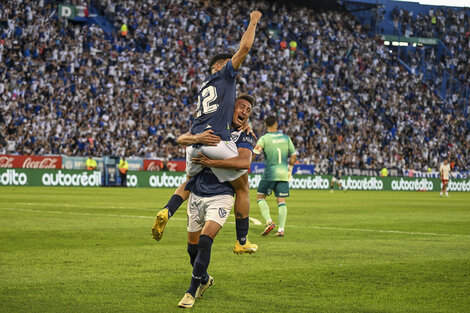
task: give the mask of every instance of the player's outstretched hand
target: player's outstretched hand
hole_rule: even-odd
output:
[[[243,132],[247,132],[247,134],[251,135],[256,139],[258,139],[254,132],[253,131],[251,127],[248,123],[243,124],[241,127],[240,127],[237,129]]]
[[[197,143],[198,143],[209,146],[217,146],[217,144],[222,140],[217,135],[213,135],[214,130],[207,130],[202,133],[195,136],[197,136]]]
[[[252,11],[250,14],[250,19],[255,22],[258,22],[260,19],[262,15],[262,13],[258,11]]]
[[[210,167],[212,165],[212,161],[214,161],[203,154],[201,153],[199,153],[198,157],[196,157],[192,158],[192,162],[196,164],[200,164],[206,166],[206,167]]]

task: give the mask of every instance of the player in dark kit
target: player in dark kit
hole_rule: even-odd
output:
[[[252,111],[252,108],[255,102],[253,97],[247,94],[243,94],[237,97],[232,123],[231,136],[236,145],[238,151],[238,155],[232,158],[221,160],[213,160],[208,158],[202,154],[192,160],[196,163],[213,168],[248,169],[251,163],[252,149],[256,140],[252,135],[240,128],[245,125]],[[249,194],[245,197],[238,190],[235,203],[236,231],[237,240],[232,251],[237,254],[246,253],[253,253],[257,251],[258,246],[249,242],[247,237],[249,226]],[[176,212],[179,207],[189,196],[189,192],[184,190],[186,183],[178,187],[174,194],[163,210],[158,213],[156,220],[152,229],[152,235],[157,241],[161,240],[165,226],[171,216]],[[220,139],[207,131],[202,134],[193,135],[189,132],[178,137],[178,143],[182,145],[188,145],[196,143],[203,142],[208,145],[217,143]],[[249,187],[248,176],[246,172],[241,179],[247,191]],[[160,219],[161,216],[168,216],[168,219]],[[248,206],[244,203],[248,202]]]
[[[226,221],[234,202],[233,198],[234,190],[230,183],[226,182],[221,183],[211,170],[213,167],[242,168],[249,167],[255,140],[253,136],[241,130],[232,130],[231,136],[240,152],[239,156],[224,160],[212,160],[202,155],[192,160],[198,164],[211,166],[211,168],[205,168],[187,182],[185,189],[192,193],[189,197],[187,210],[188,222],[188,252],[193,269],[191,283],[183,298],[178,305],[184,308],[192,307],[196,299],[201,297],[208,288],[213,285],[214,279],[207,272],[213,240]],[[233,251],[237,253],[251,253],[256,251],[258,246],[247,242],[244,246],[237,241]],[[237,237],[240,230],[239,213],[235,210],[236,217]],[[243,102],[239,101],[237,108],[243,106]],[[246,101],[243,95],[238,98]],[[183,141],[192,137],[188,135]],[[247,177],[246,173],[243,177]]]
[[[209,168],[205,168],[199,173],[188,181],[186,187],[191,193],[189,198],[187,211],[188,219],[187,229],[188,233],[188,253],[190,257],[190,262],[193,267],[190,285],[184,296],[177,305],[182,308],[191,308],[194,304],[195,300],[202,297],[206,290],[213,284],[214,279],[206,272],[210,262],[211,250],[214,239],[224,224],[229,214],[234,201],[234,189],[228,182],[220,183],[217,177],[213,174]]]
[[[343,187],[341,181],[343,173],[343,172],[340,166],[336,165],[336,163],[337,162],[333,161],[329,168],[328,172],[333,176],[331,181],[330,188],[330,192],[332,193],[334,192],[333,188],[335,183],[337,184],[339,189],[342,190],[346,191],[346,189],[343,189]]]
[[[253,11],[250,15],[250,23],[245,33],[242,37],[238,51],[232,56],[229,54],[219,54],[213,57],[209,65],[211,75],[203,82],[198,95],[197,115],[190,131],[193,135],[200,134],[207,130],[212,130],[214,135],[218,136],[221,140],[216,146],[194,145],[187,148],[186,153],[186,173],[191,177],[197,174],[203,167],[192,162],[192,158],[196,157],[200,152],[212,159],[225,159],[237,156],[237,150],[235,145],[230,136],[230,128],[235,107],[236,91],[236,72],[250,51],[254,41],[256,26],[262,14],[258,11]],[[230,181],[234,181],[245,173],[245,171],[224,169],[213,169],[213,173],[218,177],[220,182]],[[236,184],[232,185],[238,189]]]
[[[235,80],[236,72],[248,54],[253,44],[256,27],[261,15],[260,11],[253,11],[250,15],[250,23],[240,42],[240,49],[232,56],[225,54],[216,55],[210,62],[210,75],[203,83],[198,95],[197,117],[190,131],[193,136],[212,135],[214,137],[206,137],[205,142],[196,142],[186,150],[186,171],[189,177],[196,175],[202,169],[204,165],[194,163],[192,158],[197,158],[201,153],[212,159],[220,160],[238,157],[238,150],[230,135],[230,127],[233,117],[235,100],[236,84]],[[213,167],[212,172],[216,175],[220,182],[230,182],[235,189],[237,195],[236,206],[240,208],[239,212],[249,212],[249,193],[247,178],[242,176],[247,173],[247,169],[230,169]],[[181,196],[183,190],[179,188],[172,197],[165,208],[159,212],[152,230],[152,235],[156,240],[160,240],[169,217],[174,213],[184,200]]]

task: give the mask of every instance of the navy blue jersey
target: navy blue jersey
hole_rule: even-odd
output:
[[[329,172],[331,175],[337,179],[341,179],[342,177],[343,172],[341,168],[338,166],[334,165],[330,165]]]
[[[215,135],[219,136],[224,141],[230,141],[230,126],[232,122],[235,104],[236,94],[236,82],[235,78],[237,73],[233,67],[230,59],[225,66],[219,71],[209,76],[203,83],[198,94],[197,116],[190,130],[191,134],[198,134],[203,132],[208,129],[212,129]]]
[[[201,197],[209,197],[219,195],[234,195],[234,190],[229,182],[220,183],[218,179],[209,168],[203,168],[203,170],[194,177],[189,180],[185,188],[185,189],[190,191]],[[255,143],[255,138],[251,135],[249,135],[245,132],[238,131],[236,130],[232,130],[231,135],[232,139],[236,144],[238,148],[244,148],[252,150]]]
[[[229,182],[220,183],[218,179],[209,168],[203,168],[203,170],[189,180],[185,188],[187,190],[201,197],[210,197],[220,195],[229,195],[234,196],[235,191]]]
[[[252,151],[256,141],[254,137],[251,135],[247,134],[247,132],[243,132],[236,130],[232,129],[231,133],[231,137],[232,141],[236,143],[237,148],[244,148],[248,149]]]

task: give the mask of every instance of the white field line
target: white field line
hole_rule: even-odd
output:
[[[416,232],[401,231],[391,230],[375,230],[371,229],[351,228],[333,227],[311,226],[293,226],[296,227],[311,228],[315,229],[330,230],[352,231],[361,232],[368,232],[387,233],[400,234],[413,235],[436,236],[448,236],[469,237],[470,239],[470,235],[462,234],[456,234],[438,233]],[[289,227],[293,227],[291,226],[289,225]]]
[[[73,205],[69,204],[51,203],[14,203],[19,205],[36,206],[40,205],[51,206],[65,207],[86,208],[90,208],[111,209],[132,210],[138,210],[149,211],[158,212],[156,208],[152,209],[153,208],[138,208],[134,207],[114,206],[107,206],[101,205],[103,206],[92,205],[86,206],[88,205]],[[256,225],[260,225],[262,224],[259,220],[255,218],[249,217],[250,221],[251,221]]]
[[[21,203],[11,202],[11,204],[19,205],[34,206],[55,206],[62,207],[83,208],[89,208],[110,209],[120,209],[135,210],[154,211],[158,213],[157,208],[140,208],[134,207],[118,206],[96,205],[82,205],[72,204],[50,203]]]
[[[35,210],[19,208],[0,208],[1,209],[5,210],[18,211],[27,212],[40,213],[59,214],[74,215],[93,216],[116,217],[136,218],[145,219],[155,219],[155,217],[153,216],[126,215],[112,214],[93,213],[75,212],[52,211],[48,210]],[[260,225],[262,224],[259,220],[250,217],[249,219],[256,225]],[[172,220],[177,220],[186,221],[186,218],[181,218],[173,217]],[[226,222],[229,223],[234,224],[234,222]],[[71,208],[75,206],[69,205]]]
[[[413,232],[390,230],[376,230],[372,229],[350,228],[334,227],[312,226],[311,225],[303,226],[289,225],[289,228],[308,228],[324,230],[337,230],[344,231],[367,232],[382,233],[401,234],[410,235],[433,236],[448,236],[465,237],[470,238],[470,235],[462,234],[433,233],[421,232]],[[60,214],[71,215],[95,216],[114,217],[134,218],[147,219],[153,219],[155,218],[152,216],[124,215],[114,214],[88,213],[80,212],[65,212],[61,211],[39,210],[35,210],[19,208],[0,208],[0,209],[5,210],[38,213]],[[249,218],[257,225],[261,225],[260,221],[253,218]],[[177,220],[186,221],[186,218],[179,218],[173,217],[172,220]],[[228,222],[226,223],[234,224],[234,222]]]

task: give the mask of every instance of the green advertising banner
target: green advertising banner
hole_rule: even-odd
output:
[[[0,169],[0,185],[29,186],[101,186],[102,176],[101,171],[65,170],[43,169]],[[383,191],[441,191],[441,179],[431,178],[382,177],[348,176],[341,179],[341,184],[348,190]],[[161,172],[129,171],[127,177],[127,187],[159,188],[176,188],[186,180],[186,174],[182,172]],[[328,190],[330,186],[332,176],[326,175],[295,175],[290,182],[290,189],[319,190]],[[448,187],[448,191],[457,191],[470,192],[470,179],[450,179]],[[250,188],[257,188],[262,176],[258,174],[249,174],[249,180]]]
[[[0,169],[0,186],[69,186],[86,187],[90,186],[95,187],[102,185],[102,176],[100,171],[61,170],[51,169]]]
[[[385,190],[392,191],[440,191],[441,187],[441,183],[440,179],[430,178],[387,177],[347,176],[341,179],[341,184],[349,190],[370,190],[375,191]],[[186,177],[185,173],[177,172],[129,172],[127,176],[127,182],[129,187],[144,187],[159,188],[164,187],[175,188],[185,181]],[[291,189],[322,190],[328,190],[330,186],[332,176],[328,175],[295,175],[289,185]],[[470,191],[470,179],[453,179],[449,181],[448,191]],[[250,188],[257,188],[262,176],[259,174],[249,174],[249,180]]]

